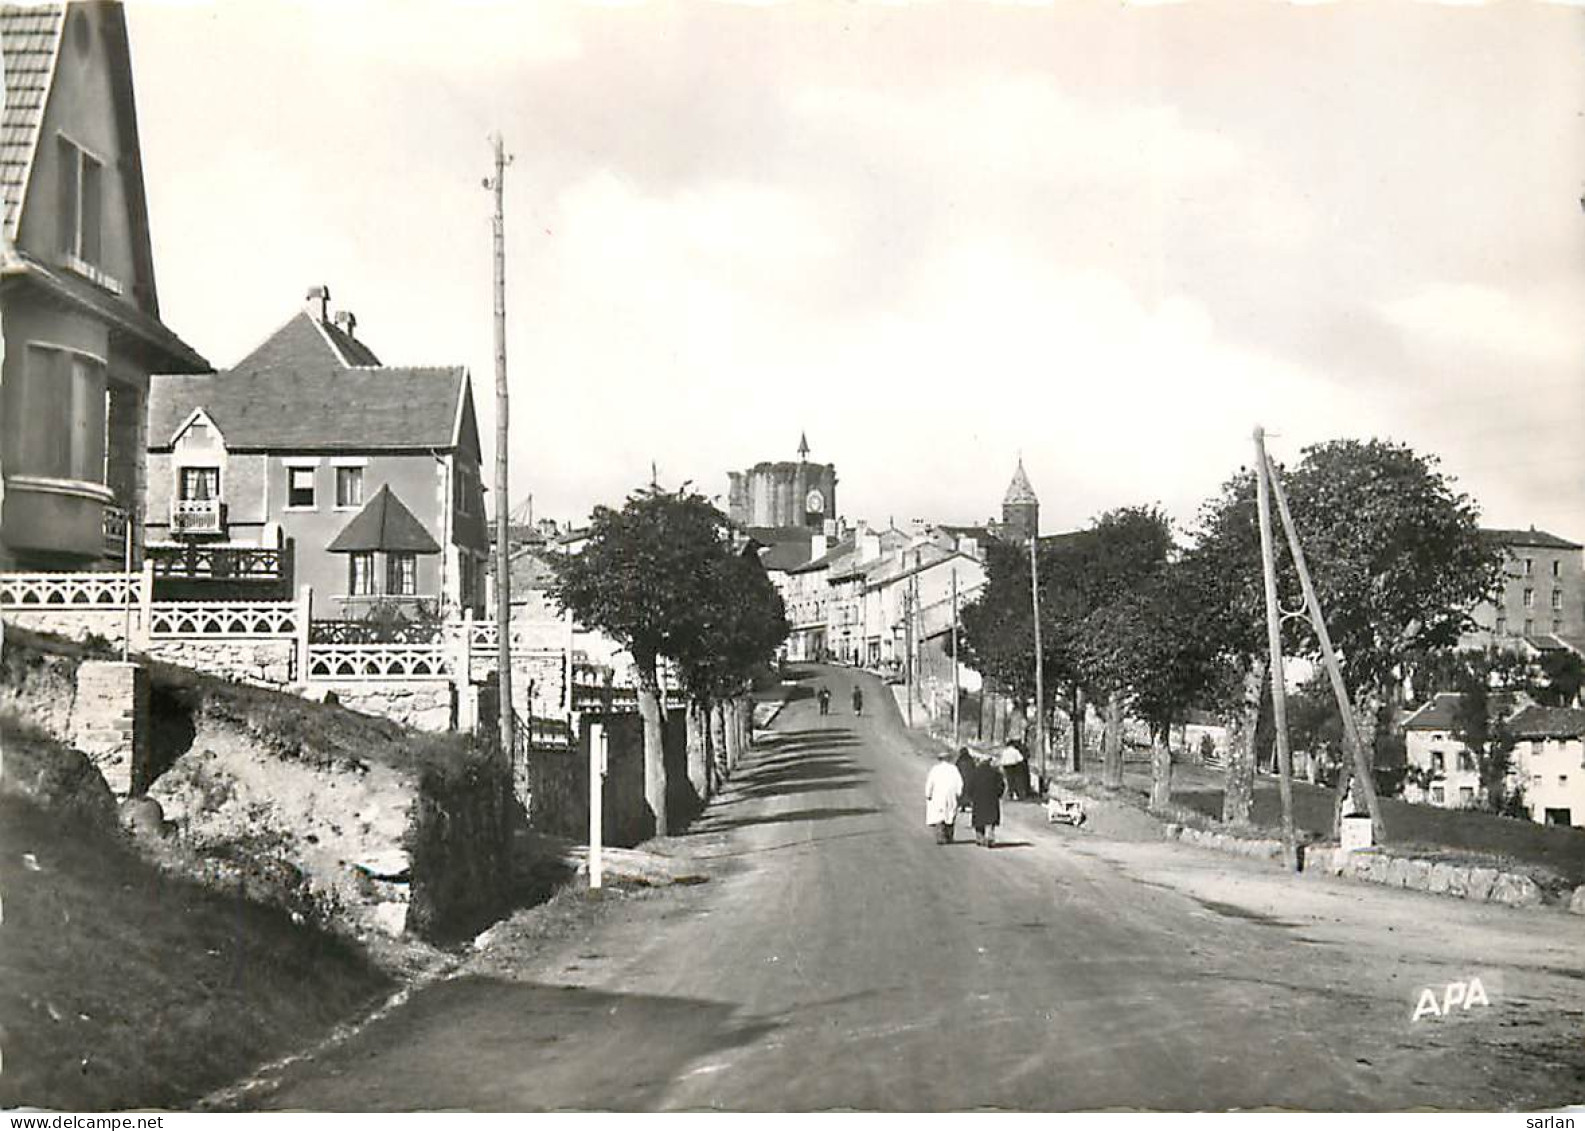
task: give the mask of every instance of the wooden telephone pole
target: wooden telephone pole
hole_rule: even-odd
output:
[[[1039,758],[1039,787],[1043,792],[1047,787],[1047,771],[1044,726],[1043,653],[1040,622],[1038,566],[1037,546],[1038,542],[1038,532],[1034,531],[1030,537],[1031,590],[1034,634],[1035,708],[1034,729],[1035,743]]]
[[[492,138],[494,157],[494,175],[485,180],[485,187],[493,191],[494,207],[492,220],[496,410],[496,618],[498,641],[499,734],[504,756],[515,761],[515,724],[511,685],[510,560],[510,518],[508,476],[509,428],[509,408],[506,351],[505,266],[504,229],[504,171],[509,159],[505,156],[502,136],[497,132]]]
[[[1272,687],[1273,715],[1275,727],[1280,796],[1282,805],[1281,827],[1285,868],[1290,871],[1299,871],[1293,810],[1291,760],[1287,720],[1285,676],[1281,644],[1281,627],[1282,613],[1277,594],[1270,500],[1270,467],[1265,453],[1263,428],[1257,426],[1254,433],[1257,462],[1258,519],[1261,545]]]

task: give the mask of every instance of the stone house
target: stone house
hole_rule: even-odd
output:
[[[463,367],[386,367],[356,334],[357,319],[345,311],[332,319],[328,287],[310,289],[305,306],[231,369],[203,375],[157,375],[151,385],[148,442],[148,547],[158,574],[176,575],[227,599],[255,584],[279,592],[312,585],[316,609],[351,619],[382,606],[484,612],[483,576],[488,550],[478,431],[468,371]],[[249,561],[278,561],[277,568],[252,569]]]
[[[1460,648],[1484,648],[1490,645],[1542,651],[1564,646],[1579,652],[1585,645],[1585,546],[1533,527],[1528,530],[1487,530],[1482,533],[1504,550],[1504,573],[1501,592],[1494,601],[1484,602],[1471,613],[1478,627],[1460,641]]]
[[[3,246],[0,250],[0,329],[5,353],[0,375],[0,570],[120,569],[129,531],[136,555],[137,520],[145,490],[144,425],[151,372],[202,373],[211,366],[162,322],[157,298],[125,13],[118,3],[72,3],[52,6],[0,7],[0,39],[5,95],[0,125],[0,193],[3,197]]]
[[[1531,821],[1585,827],[1585,709],[1542,707],[1519,695],[1507,703],[1505,722],[1516,742],[1508,779],[1509,788],[1523,787],[1525,807]],[[1458,693],[1437,693],[1403,722],[1407,763],[1429,778],[1428,784],[1405,783],[1405,800],[1447,808],[1470,808],[1479,803],[1481,791],[1478,760],[1454,734],[1454,714],[1459,701]]]

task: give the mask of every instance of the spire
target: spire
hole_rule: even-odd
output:
[[[1014,474],[1004,497],[1004,505],[1038,504],[1038,499],[1029,481],[1020,457]]]
[[[805,461],[810,450],[806,437],[806,433],[801,431],[798,452],[801,461]]]

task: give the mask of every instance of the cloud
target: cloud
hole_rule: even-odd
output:
[[[1580,361],[1582,342],[1577,311],[1571,315],[1548,307],[1544,296],[1538,302],[1522,301],[1514,294],[1471,283],[1434,283],[1407,297],[1384,303],[1380,312],[1424,348],[1439,352],[1474,350],[1514,364],[1566,364]]]

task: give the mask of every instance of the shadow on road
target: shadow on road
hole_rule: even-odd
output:
[[[280,1089],[264,1101],[267,1106],[322,1111],[393,1110],[535,1110],[585,1108],[625,1111],[651,1110],[692,1062],[753,1042],[779,1027],[775,1022],[741,1019],[732,1005],[712,1000],[603,992],[577,986],[556,986],[472,976],[442,982],[420,992],[382,1023],[316,1059],[287,1069]],[[621,1033],[620,1049],[613,1047],[613,1035]]]
[[[881,812],[878,808],[865,806],[861,807],[826,807],[802,809],[762,814],[720,821],[712,824],[711,830],[802,821],[828,820],[842,817],[870,815]]]

